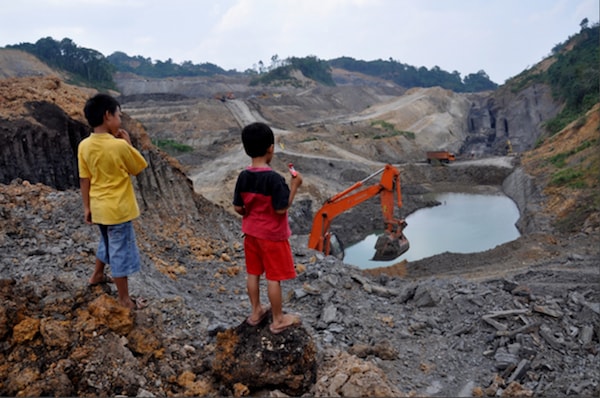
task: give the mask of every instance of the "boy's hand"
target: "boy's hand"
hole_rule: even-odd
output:
[[[296,175],[291,178],[290,185],[293,187],[298,187],[301,185],[303,180],[302,177],[301,173],[296,171]]]
[[[91,211],[89,209],[85,209],[84,214],[84,219],[87,224],[93,224],[92,219]]]
[[[129,134],[126,130],[122,129],[119,129],[114,135],[115,138],[123,139],[131,145],[130,135]]]
[[[295,188],[299,187],[302,183],[302,177],[300,173],[295,169],[293,163],[288,163],[288,168],[291,175],[292,176],[290,185]]]

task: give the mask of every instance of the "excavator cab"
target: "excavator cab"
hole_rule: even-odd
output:
[[[403,219],[395,219],[394,214],[394,195],[396,195],[398,207],[402,207],[399,172],[393,165],[388,165],[343,191],[328,199],[315,215],[308,243],[309,248],[320,251],[327,255],[335,255],[339,258],[343,258],[343,247],[335,235],[329,232],[329,228],[333,219],[338,215],[347,210],[375,196],[380,195],[382,211],[385,225],[385,232],[378,239],[375,246],[376,252],[372,260],[379,261],[387,261],[398,257],[409,249],[409,243],[403,233],[406,223]],[[379,184],[370,186],[358,191],[366,182],[379,174],[383,175]]]

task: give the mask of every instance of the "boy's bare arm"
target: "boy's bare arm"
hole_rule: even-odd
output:
[[[82,196],[84,208],[84,219],[87,224],[92,224],[91,212],[90,205],[90,187],[91,183],[89,178],[80,178],[80,188]]]
[[[276,210],[277,215],[278,214],[284,214],[291,206],[295,197],[297,191],[299,187],[302,183],[302,176],[298,171],[296,175],[297,176],[295,176],[291,178],[290,187],[290,193],[288,201],[288,206],[284,209]]]

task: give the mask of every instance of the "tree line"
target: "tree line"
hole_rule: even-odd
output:
[[[342,57],[328,61],[330,66],[361,73],[391,81],[405,88],[422,87],[432,87],[437,86],[457,92],[477,92],[496,89],[498,85],[489,79],[489,77],[484,70],[474,73],[469,74],[463,79],[458,71],[448,72],[437,66],[428,69],[422,66],[418,68],[407,64],[404,64],[393,59],[368,61],[356,60],[350,57]]]
[[[210,63],[194,64],[189,60],[179,64],[170,59],[162,61],[140,56],[130,56],[123,52],[115,52],[107,57],[95,50],[78,46],[69,37],[58,41],[46,36],[35,43],[22,43],[6,47],[18,49],[31,53],[50,66],[70,73],[72,82],[103,89],[115,89],[113,77],[115,72],[128,72],[144,77],[152,78],[206,76],[236,74],[243,73],[233,70],[227,71],[216,65]],[[307,77],[325,85],[335,86],[331,73],[331,68],[336,67],[358,72],[392,81],[406,88],[438,86],[458,92],[472,92],[496,89],[497,85],[491,81],[484,71],[467,75],[463,80],[458,72],[449,73],[436,66],[430,70],[424,67],[416,67],[390,60],[362,61],[347,57],[338,58],[330,61],[321,60],[314,56],[288,58],[282,61],[274,54],[270,68],[265,66],[261,60],[257,68],[245,70],[244,74],[255,75],[250,84],[268,84],[274,81],[286,81],[294,85],[294,79],[290,78],[292,69],[300,70]]]
[[[258,65],[258,71],[251,71],[258,75],[252,80],[251,85],[278,83],[301,84],[292,77],[292,70],[300,70],[306,78],[310,78],[324,85],[335,86],[331,71],[333,67],[360,73],[394,82],[400,86],[407,88],[420,87],[432,87],[437,86],[457,92],[477,92],[496,89],[498,85],[489,79],[488,75],[483,70],[468,75],[462,80],[460,73],[456,71],[450,73],[435,65],[431,70],[424,67],[417,68],[413,66],[401,63],[392,59],[386,60],[365,61],[347,57],[342,57],[327,61],[321,60],[314,56],[309,56],[302,58],[293,57],[283,60],[274,55],[270,66],[265,66],[261,60]]]
[[[71,82],[101,89],[117,89],[113,78],[114,72],[130,72],[144,77],[157,78],[184,76],[210,76],[218,74],[225,74],[238,73],[234,71],[228,72],[214,64],[206,63],[197,65],[189,61],[178,64],[169,59],[165,61],[154,61],[150,58],[145,58],[141,56],[130,56],[122,52],[115,52],[107,57],[95,50],[78,46],[71,39],[67,38],[57,41],[50,37],[40,39],[34,43],[22,43],[5,47],[25,51],[34,55],[42,61],[52,67],[69,73]]]
[[[600,102],[600,31],[598,23],[588,28],[586,17],[581,24],[581,30],[578,34],[562,44],[557,46],[553,49],[556,60],[540,78],[552,88],[553,97],[565,105],[558,116],[548,122],[547,126],[551,133],[558,132],[568,124]],[[569,51],[563,51],[567,43],[575,43]]]
[[[553,98],[559,103],[564,105],[558,115],[545,123],[545,127],[551,135],[561,131],[565,126],[582,116],[596,104],[600,102],[600,40],[600,30],[598,22],[589,27],[589,22],[586,17],[580,24],[581,30],[564,41],[555,45],[552,49],[551,56],[554,61],[546,70],[541,70],[534,67],[524,71],[506,84],[514,92],[518,92],[533,84],[545,84],[551,87]]]
[[[130,56],[122,52],[115,52],[106,58],[115,68],[118,72],[129,72],[141,76],[153,78],[203,76],[210,76],[218,74],[224,75],[238,73],[234,71],[226,71],[220,67],[211,63],[194,64],[190,61],[186,61],[180,64],[174,63],[170,58],[163,62],[159,60],[153,62],[151,58],[147,58],[140,56]]]
[[[258,68],[245,70],[244,74],[253,76],[251,85],[270,84],[281,81],[290,84],[300,84],[291,77],[293,70],[299,70],[306,77],[328,86],[335,86],[331,72],[331,68],[340,68],[388,80],[406,88],[439,86],[456,92],[476,92],[495,89],[499,86],[491,80],[484,70],[469,74],[462,78],[458,71],[448,72],[436,66],[430,69],[408,65],[392,59],[368,61],[358,60],[348,57],[342,57],[327,61],[311,56],[301,58],[293,57],[282,60],[275,54],[271,59],[271,64],[268,68],[260,60]],[[58,41],[46,36],[35,43],[24,43],[6,46],[31,53],[50,66],[68,72],[75,83],[103,89],[116,89],[113,78],[114,72],[130,72],[144,77],[159,78],[182,76],[210,76],[220,74],[240,74],[236,70],[227,71],[212,63],[194,64],[189,60],[177,65],[170,59],[163,62],[140,56],[130,56],[122,52],[116,52],[107,57],[95,50],[77,46],[69,37]],[[556,62],[545,72],[526,71],[517,77],[520,83],[514,86],[517,90],[532,82],[542,82],[550,85],[556,98],[566,104],[562,114],[564,120],[572,119],[568,115],[582,113],[599,101],[599,50],[598,23],[588,27],[588,20],[583,19],[580,32],[552,49],[552,56],[556,57]],[[570,51],[564,51],[566,43],[577,43]],[[565,123],[561,121],[556,128]]]
[[[15,45],[5,46],[8,48],[18,49],[32,54],[51,67],[68,72],[72,78],[68,79],[74,83],[104,89],[112,89],[116,88],[113,78],[113,73],[117,70],[106,58],[103,54],[95,50],[77,46],[71,39],[65,38],[60,41],[56,41],[50,37],[46,37],[38,40],[35,44],[29,43],[22,43]]]
[[[272,66],[265,69],[260,61],[261,68],[258,73],[254,72],[255,76],[250,83],[251,86],[262,84],[266,85],[271,84],[289,84],[300,87],[303,84],[291,75],[294,70],[299,70],[305,77],[327,86],[336,86],[331,73],[331,68],[327,62],[319,59],[315,56],[308,56],[303,58],[291,57],[279,62],[278,55],[272,56]]]

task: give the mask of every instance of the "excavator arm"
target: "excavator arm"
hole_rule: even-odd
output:
[[[399,176],[400,172],[393,166],[388,164],[383,168],[328,199],[315,215],[308,243],[309,248],[317,250],[329,255],[331,250],[330,246],[331,236],[329,229],[334,218],[344,212],[375,196],[380,195],[382,212],[385,226],[385,238],[377,242],[375,259],[386,259],[391,256],[390,249],[394,247],[393,254],[398,253],[394,258],[408,250],[408,242],[402,233],[406,224],[404,220],[394,218],[394,195],[396,195],[398,208],[402,206],[402,200]],[[369,186],[361,190],[365,183],[381,173],[381,178],[379,184]]]

